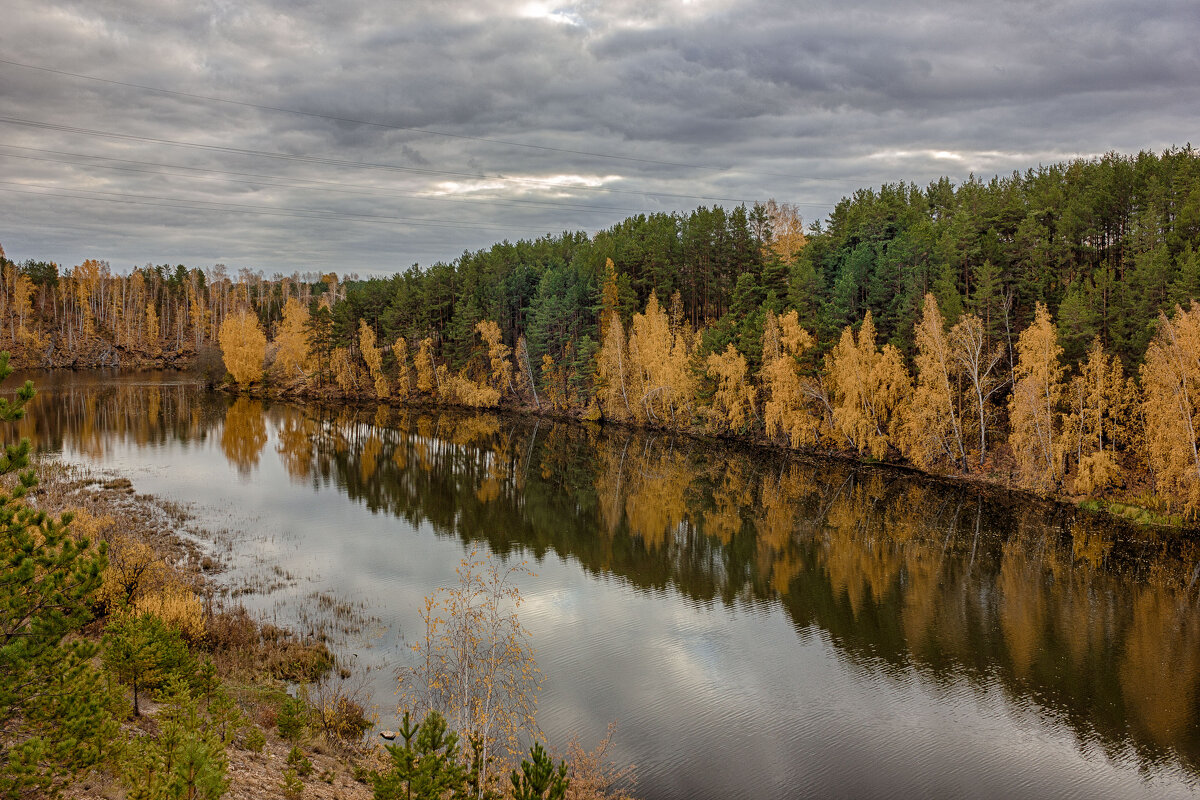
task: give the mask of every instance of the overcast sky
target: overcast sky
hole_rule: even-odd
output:
[[[0,243],[12,259],[53,259],[68,267],[94,256],[122,270],[151,261],[289,272],[325,269],[370,274],[452,259],[466,249],[568,230],[599,231],[632,214],[774,199],[798,203],[806,220],[822,219],[845,194],[879,183],[1006,173],[1071,157],[1185,145],[1200,129],[1200,17],[1193,0],[1174,2],[989,2],[873,0],[864,3],[712,0],[543,2],[399,0],[122,0],[3,0],[0,66]]]

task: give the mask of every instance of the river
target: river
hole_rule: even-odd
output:
[[[1177,533],[1133,529],[1074,509],[907,474],[690,439],[505,415],[314,407],[227,398],[177,374],[31,373],[40,391],[19,428],[43,455],[130,478],[137,491],[189,505],[200,528],[227,532],[205,543],[229,565],[217,579],[248,607],[296,627],[329,631],[341,658],[365,676],[383,727],[395,727],[395,671],[420,633],[422,597],[454,580],[455,567],[472,548],[513,563],[527,559],[534,574],[519,578],[522,612],[544,679],[537,722],[559,748],[573,732],[590,748],[617,722],[611,758],[637,765],[637,795],[648,800],[695,798],[1135,798],[1200,797],[1200,548]]]

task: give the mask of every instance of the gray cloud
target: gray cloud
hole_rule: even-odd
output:
[[[862,3],[708,0],[685,2],[482,0],[468,4],[418,2],[57,2],[9,0],[0,37],[0,59],[250,104],[220,103],[0,64],[0,116],[124,135],[129,139],[0,122],[0,238],[11,257],[51,258],[71,266],[87,257],[108,258],[118,269],[149,261],[259,268],[270,272],[329,268],[366,273],[428,263],[497,241],[573,229],[596,231],[638,211],[685,210],[713,198],[794,200],[813,220],[861,185],[1009,172],[1072,156],[1183,145],[1197,128],[1200,19],[1189,2],[870,2]],[[290,154],[303,160],[272,158],[242,151]],[[252,108],[272,105],[321,117]]]

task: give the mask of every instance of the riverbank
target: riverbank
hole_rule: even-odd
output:
[[[1044,500],[1115,518],[1140,526],[1188,531],[1198,528],[1198,521],[1172,509],[1165,499],[1155,496],[1146,480],[1122,487],[1120,491],[1098,494],[1071,493],[1063,487],[1059,491],[1038,493],[1020,484],[1017,466],[1007,442],[994,442],[983,467],[967,472],[928,471],[920,468],[892,451],[884,459],[875,459],[852,450],[811,447],[793,448],[760,434],[744,435],[714,432],[699,424],[676,427],[640,425],[630,421],[605,419],[594,409],[559,409],[548,406],[507,403],[492,407],[477,407],[425,398],[418,401],[373,397],[363,394],[346,393],[331,385],[319,388],[298,384],[287,387],[257,385],[247,388],[226,382],[215,388],[232,396],[313,404],[322,407],[337,405],[372,409],[381,407],[436,412],[449,410],[467,413],[507,413],[550,420],[592,424],[624,430],[685,436],[699,441],[718,442],[784,454],[798,454],[809,458],[830,459],[863,467],[883,467],[921,476],[931,481]]]
[[[240,800],[280,795],[289,768],[288,756],[295,743],[314,766],[310,774],[296,775],[304,797],[355,800],[373,796],[363,770],[381,765],[378,750],[361,740],[331,740],[311,725],[296,743],[280,737],[277,722],[289,685],[318,683],[333,670],[342,670],[328,646],[318,638],[304,637],[253,616],[243,607],[228,600],[231,588],[220,583],[225,566],[222,551],[230,548],[229,533],[200,529],[189,510],[177,503],[138,492],[128,478],[110,472],[98,473],[45,458],[34,466],[40,480],[30,503],[53,515],[73,513],[72,531],[107,545],[109,560],[103,599],[111,603],[112,579],[117,574],[132,591],[148,589],[150,584],[179,586],[202,600],[201,634],[188,638],[195,655],[212,660],[218,678],[235,702],[245,725],[226,745],[228,789],[223,796]],[[83,800],[124,798],[119,761],[94,770],[67,790],[66,796]],[[144,700],[143,715],[122,721],[122,731],[130,740],[157,734],[159,704]],[[87,628],[84,634],[99,639],[103,630],[103,618]],[[148,584],[134,588],[133,579]]]

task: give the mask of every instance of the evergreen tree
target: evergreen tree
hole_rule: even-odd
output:
[[[128,787],[127,800],[217,800],[228,788],[226,753],[210,719],[200,711],[198,702],[183,679],[175,678],[168,684],[164,705],[158,716],[158,735],[141,737],[133,742],[126,762],[123,778]]]
[[[139,691],[157,689],[173,677],[185,677],[193,671],[195,665],[179,632],[170,628],[158,617],[149,613],[125,613],[108,624],[104,641],[103,663],[110,674],[132,687],[133,715],[140,716]]]
[[[0,492],[0,594],[0,731],[0,797],[19,797],[34,792],[50,792],[71,776],[97,763],[116,731],[106,684],[91,664],[96,645],[74,635],[90,620],[105,563],[104,547],[93,548],[86,538],[75,538],[67,528],[71,518],[54,519],[25,505],[21,500],[37,481],[28,466],[29,441],[7,445],[0,455],[0,474],[18,472],[17,486],[10,492]],[[0,397],[0,420],[11,421],[22,418],[25,404],[35,395],[31,381],[17,390],[15,401]],[[8,352],[0,353],[0,381],[11,372]]]
[[[522,760],[519,772],[515,768],[510,775],[514,800],[564,800],[569,786],[566,763],[561,761],[556,768],[553,761],[538,742],[530,750],[530,760]]]
[[[406,710],[399,733],[404,741],[403,745],[385,745],[391,761],[390,770],[373,773],[371,777],[375,800],[465,800],[474,796],[469,785],[471,774],[462,762],[458,734],[448,729],[444,718],[436,711],[430,711],[419,725],[414,725]]]

